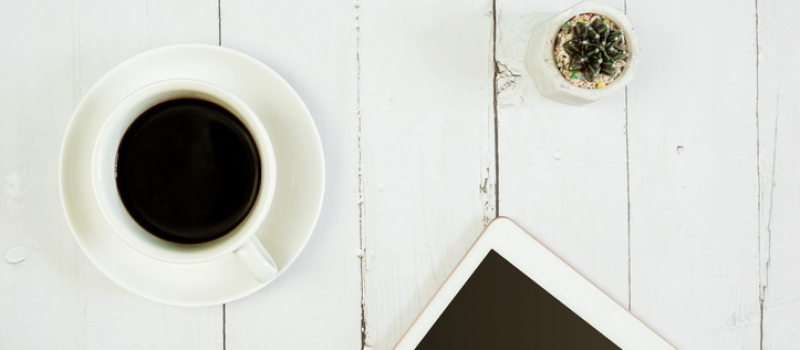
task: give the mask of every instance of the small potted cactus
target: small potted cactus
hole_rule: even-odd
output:
[[[557,67],[563,76],[574,85],[584,88],[591,89],[603,88],[614,81],[625,68],[627,53],[627,46],[623,32],[617,28],[615,23],[602,15],[594,15],[590,13],[584,13],[574,17],[564,24],[557,35],[553,53]]]
[[[535,28],[531,37],[525,63],[533,81],[544,96],[557,101],[574,105],[580,105],[593,102],[623,88],[632,78],[638,56],[638,42],[631,25],[623,13],[615,9],[589,1],[584,1],[559,14]]]

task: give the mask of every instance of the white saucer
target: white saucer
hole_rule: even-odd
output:
[[[273,203],[257,236],[271,254],[279,270],[276,279],[294,261],[308,241],[320,213],[324,188],[324,160],[319,135],[309,112],[295,91],[275,72],[260,62],[242,53],[217,46],[189,44],[165,47],[140,54],[117,66],[96,83],[79,104],[72,118],[63,143],[59,176],[62,201],[67,218],[77,241],[90,260],[112,280],[135,294],[162,303],[181,306],[205,306],[225,303],[251,294],[270,282],[258,283],[233,255],[200,264],[185,265],[168,263],[148,257],[129,246],[114,232],[102,214],[94,195],[91,180],[91,163],[93,147],[99,131],[112,109],[129,94],[150,83],[169,79],[186,78],[208,82],[219,86],[238,96],[258,114],[273,143],[277,166],[276,188]]]

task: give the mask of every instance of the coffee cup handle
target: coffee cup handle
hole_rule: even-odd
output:
[[[262,283],[269,281],[272,277],[276,275],[278,271],[276,265],[270,255],[260,241],[255,237],[251,237],[248,241],[234,251],[234,255],[244,264],[255,279]]]

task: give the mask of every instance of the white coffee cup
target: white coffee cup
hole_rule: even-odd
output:
[[[185,79],[175,79],[153,83],[138,90],[126,97],[111,113],[102,128],[95,143],[92,161],[92,182],[96,199],[104,216],[115,231],[127,244],[144,254],[167,262],[183,264],[201,263],[231,254],[236,256],[259,282],[268,282],[277,272],[277,267],[267,250],[254,235],[266,217],[274,195],[276,167],[274,152],[267,132],[257,115],[242,101],[231,93],[217,86],[204,82]],[[261,165],[261,172],[258,195],[249,213],[241,223],[227,234],[209,242],[197,244],[178,244],[156,237],[137,224],[126,209],[117,191],[115,168],[118,149],[123,135],[136,118],[150,108],[160,103],[181,98],[201,99],[219,105],[237,117],[250,133],[257,147]]]

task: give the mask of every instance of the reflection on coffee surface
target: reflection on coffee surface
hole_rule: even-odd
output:
[[[188,244],[208,242],[223,236],[232,230],[244,220],[257,198],[260,180],[260,164],[258,150],[252,137],[245,126],[229,111],[213,103],[194,99],[178,99],[159,104],[149,109],[137,118],[124,134],[118,150],[116,170],[117,188],[124,206],[137,223],[153,235],[172,242]]]

